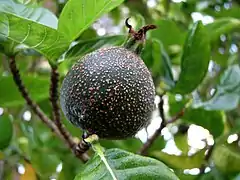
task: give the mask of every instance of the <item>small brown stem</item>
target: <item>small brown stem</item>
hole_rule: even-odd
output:
[[[88,143],[84,142],[84,140],[81,140],[80,143],[74,145],[76,146],[73,148],[73,152],[75,155],[77,157],[83,161],[83,162],[87,162],[89,160],[89,156],[85,153],[90,147]]]
[[[161,100],[159,104],[159,109],[160,117],[162,118],[162,122],[160,126],[150,138],[146,141],[142,147],[139,152],[139,154],[144,155],[146,155],[148,150],[154,142],[161,134],[162,129],[168,124],[172,123],[179,119],[184,114],[185,108],[183,108],[180,112],[170,119],[171,120],[166,121],[164,113],[163,104],[164,106],[163,96],[161,96]]]
[[[124,44],[124,47],[128,49],[131,49],[137,46],[137,48],[133,50],[138,54],[140,54],[143,48],[143,44],[144,44],[146,39],[146,35],[147,31],[154,29],[158,28],[157,27],[156,25],[147,25],[143,27],[137,31],[135,31],[129,23],[128,20],[131,18],[127,18],[125,22],[125,24],[128,29],[129,36],[127,40]]]

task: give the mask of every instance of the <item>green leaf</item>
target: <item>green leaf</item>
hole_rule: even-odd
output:
[[[221,77],[219,84],[218,84],[216,92],[211,99],[205,102],[197,103],[193,105],[196,107],[202,107],[208,110],[223,110],[228,111],[234,109],[238,106],[240,97],[240,68],[238,65],[234,65],[232,66],[231,66],[225,71]]]
[[[194,108],[187,108],[185,112],[183,117],[182,118],[184,121],[196,124],[197,125],[201,126],[209,130],[209,131],[215,138],[220,136],[223,132],[224,128],[224,117],[225,119],[223,112],[219,111],[208,111],[202,108],[192,109]],[[217,123],[217,127],[216,125]]]
[[[204,149],[191,156],[184,155],[180,155],[180,156],[168,154],[164,152],[160,151],[153,151],[151,155],[156,158],[166,163],[169,167],[174,168],[183,169],[200,168],[203,162],[205,149]]]
[[[179,150],[180,149],[184,155],[188,155],[187,154],[189,150],[188,140],[188,136],[187,134],[183,134],[180,133],[176,135],[175,134],[174,139],[175,143]]]
[[[124,42],[125,37],[121,35],[116,35],[118,36],[108,36],[91,39],[85,41],[81,41],[76,44],[67,51],[65,58],[65,60],[68,59],[74,59],[79,58],[85,54],[86,54],[93,51],[105,46],[110,45],[115,45],[113,46],[120,45]]]
[[[49,179],[50,177],[51,176],[56,173],[56,169],[57,167],[61,162],[59,158],[56,153],[49,151],[51,150],[40,148],[42,147],[38,147],[38,149],[33,150],[31,156],[31,163],[33,167],[40,176],[45,177],[42,179]]]
[[[161,41],[166,49],[168,52],[171,45],[177,45],[181,46],[184,42],[185,34],[178,26],[174,21],[166,20],[159,20],[154,23],[158,28],[155,30],[151,32],[152,37],[157,39]]]
[[[96,20],[101,16],[106,13],[110,11],[121,4],[124,0],[96,0],[69,0],[66,4],[60,16],[58,27],[59,31],[64,33],[68,38],[69,40],[73,41]]]
[[[10,42],[14,42],[21,45],[21,46],[16,47],[16,44],[10,52],[4,52],[10,55],[15,53],[19,49],[25,49],[26,47],[21,44],[25,44],[28,48],[31,48],[43,54],[49,60],[56,61],[64,52],[64,51],[68,49],[70,42],[60,33],[56,30],[38,23],[31,20],[25,19],[16,15],[6,12],[0,12],[0,40],[4,41],[0,43],[4,45]]]
[[[219,39],[220,35],[228,33],[236,29],[239,29],[240,31],[240,21],[239,19],[231,18],[222,18],[214,21],[214,22],[207,25],[206,24],[206,28],[208,31],[212,42],[213,42]]]
[[[8,147],[11,141],[13,133],[13,128],[11,120],[9,116],[7,115],[1,115],[0,118],[0,150],[2,150]]]
[[[195,23],[189,32],[184,47],[184,51],[182,56],[181,65],[181,72],[177,83],[176,84],[175,88],[173,88],[173,92],[181,94],[186,94],[190,93],[197,88],[197,87],[202,81],[208,69],[208,66],[210,58],[210,45],[208,35],[201,22],[200,21]]]
[[[150,155],[151,153],[152,152],[157,150],[161,150],[165,148],[166,144],[166,142],[163,137],[159,136],[161,137],[159,137],[155,140],[151,146],[148,151],[149,153]]]
[[[222,144],[216,147],[215,147],[212,158],[217,168],[226,173],[233,172],[240,172],[240,149],[236,142],[235,144],[228,145],[224,145]]]
[[[13,81],[12,76],[9,76],[5,77],[0,77],[0,94],[4,94],[5,95],[0,97],[0,103],[1,107],[8,107],[21,105],[25,104],[25,101],[19,92],[17,87]],[[29,91],[30,95],[35,101],[39,101],[48,98],[49,94],[49,79],[45,78],[29,76],[22,76],[23,83],[24,83],[26,87]]]
[[[171,116],[174,116],[181,111],[190,100],[188,97],[179,95],[176,95],[168,93],[167,96],[168,94],[169,104],[169,112]]]
[[[111,168],[115,174],[118,180],[139,180],[137,179],[145,180],[154,179],[169,180],[173,180],[178,179],[176,175],[166,166],[162,163],[154,159],[137,155],[118,149],[109,149],[105,152],[105,156]],[[103,162],[101,160],[99,156],[95,155],[92,159],[85,164],[84,168],[80,170],[79,174],[75,178],[75,180],[96,179],[112,180],[111,176]]]
[[[174,81],[171,67],[172,67],[170,59],[167,53],[162,44],[158,39],[154,38],[152,40],[148,40],[142,54],[142,58],[147,66],[151,71],[155,84],[162,82],[160,83],[164,85],[160,87],[163,89],[169,89],[174,86],[175,82]]]
[[[62,170],[59,175],[58,178],[58,180],[73,180],[78,173],[79,170],[83,164],[82,165],[80,160],[79,162],[79,158],[78,160],[69,150],[69,152],[68,154],[64,153],[62,158],[63,160],[63,165]]]
[[[159,40],[155,39],[154,38],[152,44],[152,48],[153,64],[152,71],[154,75],[158,75],[157,74],[161,75],[163,80],[164,80],[165,84],[169,86],[167,87],[170,88],[174,86],[175,85],[172,72],[171,66],[171,62],[169,57],[164,48],[162,44]]]
[[[49,27],[52,28],[57,29],[58,20],[56,16],[52,12],[47,9],[40,7],[28,7],[22,4],[16,2],[12,0],[1,0],[0,12],[3,12],[21,17],[34,21]]]
[[[217,22],[219,17],[219,20],[223,18],[229,17],[233,18],[240,19],[239,8],[240,7],[235,4],[234,4],[229,8],[222,7],[219,11],[218,11],[211,9],[213,8],[209,8],[203,12],[206,12],[208,15],[216,17],[216,20]]]

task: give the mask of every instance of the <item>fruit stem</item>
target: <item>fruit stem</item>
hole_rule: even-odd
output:
[[[126,27],[129,29],[128,34],[129,32],[129,36],[127,40],[124,44],[123,46],[127,49],[129,49],[135,52],[136,54],[140,55],[144,46],[146,38],[146,32],[152,29],[156,29],[157,27],[154,25],[148,25],[144,26],[140,29],[137,31],[136,32],[128,22],[128,20],[131,18],[127,18],[125,22]]]
[[[105,165],[111,176],[112,176],[113,180],[117,180],[117,178],[112,169],[107,161],[107,160],[104,154],[105,150],[104,149],[100,144],[99,141],[99,137],[95,134],[93,134],[89,136],[85,139],[83,140],[86,141],[88,143],[90,143],[93,149],[101,159]]]

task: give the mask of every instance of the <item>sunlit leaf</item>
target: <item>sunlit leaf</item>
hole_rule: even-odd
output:
[[[17,1],[9,0],[1,0],[0,12],[3,12],[21,17],[25,19],[28,19],[42,24],[51,28],[57,29],[58,20],[56,16],[52,12],[47,9],[40,7],[31,7],[15,2]]]
[[[69,39],[69,40],[73,41],[96,20],[101,16],[106,13],[110,11],[114,8],[120,5],[124,0],[96,0],[69,0],[65,6],[60,16],[58,27],[59,31],[63,32]]]
[[[0,12],[1,16],[0,17],[0,30],[1,34],[0,36],[4,38],[4,41],[2,42],[3,46],[5,42],[12,41],[21,44],[23,44],[41,53],[46,56],[49,60],[56,61],[63,53],[68,47],[69,43],[63,35],[56,30],[43,25],[37,23],[33,21],[22,18],[8,13],[4,13]],[[16,51],[16,50],[17,49],[13,49],[12,52],[8,52],[12,54]]]
[[[139,179],[144,180],[155,179],[168,180],[172,180],[179,179],[174,174],[169,168],[159,161],[150,158],[137,155],[118,149],[109,149],[105,152],[105,156],[111,168],[118,180],[137,180]],[[75,180],[95,179],[99,179],[112,180],[112,177],[107,169],[105,165],[101,160],[99,156],[95,155],[85,166],[79,173],[76,177]]]
[[[64,36],[56,30],[52,28],[56,22],[56,20],[50,16],[54,16],[49,11],[42,8],[28,8],[21,4],[16,3],[12,1],[8,2],[4,0],[4,4],[0,9],[0,45],[3,50],[2,51],[8,55],[12,55],[18,51],[23,49],[30,48],[35,50],[41,53],[45,56],[50,60],[54,61],[58,59],[64,52],[68,47],[70,43]]]

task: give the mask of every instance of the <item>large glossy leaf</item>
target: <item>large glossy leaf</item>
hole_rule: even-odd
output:
[[[216,147],[213,153],[213,160],[216,165],[217,168],[226,173],[229,172],[240,172],[240,149],[236,142],[235,144],[227,145],[223,145],[223,144]]]
[[[41,53],[46,56],[50,60],[55,60],[59,58],[69,46],[70,42],[64,37],[64,35],[55,30],[57,21],[56,17],[51,13],[47,10],[42,8],[35,8],[27,7],[21,4],[16,3],[12,1],[8,1],[4,0],[3,5],[0,9],[0,45],[4,52],[5,53],[10,55],[14,54],[17,50],[22,49],[31,48]],[[20,44],[22,46],[16,46]]]
[[[7,76],[9,77],[0,77],[0,92],[1,96],[0,101],[0,107],[8,107],[20,105],[25,104],[25,101],[19,92],[11,76]],[[39,101],[48,98],[49,90],[49,80],[48,78],[44,78],[29,76],[22,76],[22,79],[24,83],[28,89],[30,93],[30,95],[34,100]]]
[[[202,103],[198,103],[194,105],[197,107],[202,107],[208,110],[231,110],[237,107],[239,103],[240,95],[240,67],[237,65],[233,65],[227,69],[221,77],[221,79],[217,87],[217,88],[216,92],[210,100]]]
[[[145,180],[154,179],[169,180],[173,180],[178,179],[176,175],[165,165],[159,161],[150,158],[137,155],[118,149],[110,149],[105,152],[105,156],[111,168],[118,180],[140,180],[138,179]],[[107,180],[111,180],[113,179],[104,164],[101,160],[99,156],[96,155],[86,164],[84,168],[80,170],[79,174],[76,176],[75,180],[80,180],[91,179],[98,180],[102,179]]]
[[[57,29],[58,20],[56,16],[50,11],[47,9],[40,7],[28,7],[15,1],[11,0],[1,0],[0,12],[3,12],[18,16],[27,19],[40,23],[44,25],[52,28]]]
[[[185,42],[184,49],[181,62],[181,72],[177,83],[176,84],[175,89],[174,87],[173,92],[181,94],[185,94],[190,93],[197,88],[197,87],[202,81],[208,69],[208,66],[210,58],[210,46],[209,39],[208,35],[201,22],[196,22],[191,29],[188,34],[187,38]]]
[[[116,36],[112,36],[100,37],[92,39],[87,40],[85,41],[81,41],[76,44],[68,50],[66,54],[65,59],[75,59],[80,57],[88,53],[105,46],[110,45],[115,45],[113,46],[121,45],[124,41],[125,37],[123,35],[120,35]]]
[[[183,117],[182,118],[184,121],[193,123],[197,125],[201,126],[209,130],[209,131],[215,138],[219,136],[223,133],[224,127],[224,116],[222,112],[220,111],[209,111],[202,108],[192,109],[194,108],[188,108],[185,112]],[[216,125],[217,123],[217,127]]]
[[[0,11],[0,42],[4,49],[10,42],[14,42],[15,44],[11,50],[6,53],[6,48],[4,53],[12,54],[16,52],[18,48],[27,48],[23,46],[15,46],[18,44],[24,45],[37,51],[41,53],[45,56],[50,60],[55,61],[66,51],[69,46],[70,42],[65,38],[63,34],[60,33],[56,30],[31,20],[19,16],[6,11],[7,12]]]
[[[162,161],[168,165],[173,168],[186,169],[199,168],[202,164],[204,160],[204,154],[205,150],[204,149],[191,156],[184,155],[180,155],[180,156],[168,154],[164,152],[160,151],[153,151],[151,155],[156,158]]]
[[[211,41],[214,41],[218,39],[222,34],[226,34],[236,29],[239,29],[240,31],[240,21],[239,19],[231,18],[222,18],[220,19],[214,21],[214,22],[207,25],[206,24],[206,29],[207,29],[210,35]]]
[[[124,0],[93,0],[69,0],[65,6],[60,16],[58,27],[59,31],[63,32],[69,39],[69,40],[73,41],[96,20],[105,13],[120,5]]]
[[[5,149],[10,143],[12,138],[13,132],[13,128],[12,123],[9,116],[7,115],[1,115],[0,118],[0,133],[1,131],[0,140],[0,150]]]

